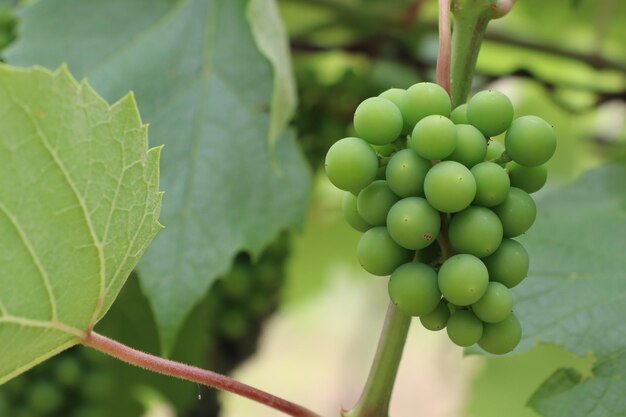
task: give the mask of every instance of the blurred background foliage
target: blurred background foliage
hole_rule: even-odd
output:
[[[363,359],[351,376],[344,380],[355,386],[340,394],[330,392],[331,403],[349,406],[364,378],[382,318],[386,294],[371,296],[385,288],[377,281],[363,296],[362,288],[370,282],[351,256],[359,235],[343,224],[339,214],[339,194],[328,185],[321,171],[324,154],[333,141],[352,134],[352,114],[360,101],[391,87],[406,87],[418,81],[433,80],[437,51],[436,0],[278,0],[289,33],[299,96],[297,115],[293,123],[299,133],[299,142],[317,176],[308,221],[302,234],[282,237],[256,261],[241,253],[229,274],[218,281],[188,319],[172,357],[228,373],[256,351],[258,336],[262,335],[260,354],[237,372],[246,380],[267,387],[268,371],[272,380],[283,378],[286,382],[273,386],[294,388],[293,394],[281,391],[287,398],[303,401],[316,410],[323,393],[298,392],[296,386],[325,358],[306,356],[325,351],[323,346],[350,350],[351,355]],[[480,54],[473,89],[495,88],[510,95],[518,115],[538,114],[555,126],[560,141],[556,154],[549,164],[549,188],[576,179],[584,170],[626,159],[626,3],[619,0],[519,0],[510,15],[491,24]],[[136,417],[146,412],[163,416],[260,416],[263,411],[246,409],[246,403],[226,397],[222,414],[214,393],[194,385],[147,374],[77,347],[0,388],[0,417],[66,416],[87,417],[109,416]],[[450,406],[420,404],[416,409],[403,409],[420,397],[414,375],[400,375],[395,416],[537,417],[525,404],[536,388],[558,367],[572,367],[587,375],[594,358],[581,358],[554,346],[538,346],[524,353],[502,358],[461,359],[461,350],[447,346],[439,339],[414,329],[412,335],[422,341],[410,341],[406,351],[405,368],[431,361],[437,365],[420,376],[419,382],[441,373],[442,388],[433,395],[424,395],[423,401],[448,402]],[[136,282],[132,277],[100,328],[124,342],[149,351],[158,351],[158,340],[150,309]],[[4,48],[17,37],[15,10],[28,2],[0,1],[0,48]],[[321,319],[313,322],[300,312],[306,309],[350,316],[351,323],[363,323],[362,335],[335,328]],[[372,302],[367,310],[327,294],[337,290],[337,276],[347,279],[342,295],[358,293],[355,299]],[[65,398],[46,409],[29,410],[28,403],[54,396],[53,391]],[[302,347],[296,339],[308,333],[321,337],[318,345]],[[288,351],[297,351],[299,370],[290,369]],[[270,331],[263,332],[263,324],[279,308],[269,323]],[[501,382],[512,374],[516,375],[515,384]],[[259,363],[279,366],[270,371]],[[82,373],[72,378],[72,366]],[[343,364],[348,372],[356,368]]]

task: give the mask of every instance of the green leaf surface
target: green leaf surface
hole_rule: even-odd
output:
[[[269,139],[271,144],[275,142],[294,115],[297,103],[296,88],[291,62],[290,51],[287,34],[275,0],[250,0],[247,11],[247,17],[255,40],[260,50],[271,63],[274,71],[274,85],[271,103]]]
[[[165,144],[161,166],[161,187],[166,191],[161,220],[166,227],[147,252],[139,266],[141,284],[154,310],[164,352],[169,351],[187,314],[206,292],[214,278],[228,270],[234,254],[243,249],[256,254],[282,229],[299,226],[304,216],[309,188],[309,172],[291,133],[282,136],[272,155],[268,146],[271,118],[269,112],[274,97],[276,72],[255,41],[249,22],[253,17],[247,0],[132,0],[58,0],[39,2],[23,11],[18,39],[7,54],[8,61],[20,65],[36,63],[53,67],[66,60],[72,72],[87,77],[105,98],[114,99],[129,90],[134,90],[143,118],[151,124],[151,143]],[[271,34],[260,35],[267,23],[256,29],[258,43],[265,44]]]
[[[517,304],[516,313],[521,318],[525,336],[522,342],[522,348],[538,342],[560,344],[570,351],[580,355],[593,354],[597,360],[593,369],[593,377],[585,379],[570,370],[558,370],[531,399],[530,404],[545,417],[609,417],[626,416],[626,342],[626,272],[624,261],[626,248],[626,165],[611,165],[587,173],[574,183],[553,191],[538,201],[538,220],[523,240],[529,251],[531,262],[530,277],[515,290]]]
[[[23,372],[47,358],[78,342],[108,310],[138,260],[161,226],[158,222],[161,195],[158,191],[158,174],[159,148],[147,149],[147,129],[141,122],[133,96],[127,95],[111,107],[85,83],[77,83],[64,67],[54,73],[42,68],[22,70],[0,65],[0,384]]]

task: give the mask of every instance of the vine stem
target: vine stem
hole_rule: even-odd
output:
[[[436,68],[436,81],[441,86],[450,94],[451,83],[450,79],[451,59],[451,36],[450,13],[450,0],[438,0],[439,12],[438,24],[439,28],[439,47]]]
[[[365,387],[357,404],[352,410],[342,412],[343,417],[383,417],[388,416],[388,410],[395,381],[411,321],[411,317],[403,313],[390,302],[373,363]]]
[[[320,417],[319,415],[297,404],[288,401],[220,374],[189,365],[155,356],[132,348],[94,332],[90,332],[81,343],[130,364],[155,372],[194,382],[233,393],[247,398],[275,409],[293,417]]]

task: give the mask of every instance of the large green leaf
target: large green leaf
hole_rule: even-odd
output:
[[[516,311],[521,319],[526,336],[523,342],[524,347],[539,342],[560,344],[570,351],[580,355],[593,354],[597,358],[592,378],[583,379],[572,370],[561,370],[548,380],[531,401],[531,405],[546,417],[609,417],[626,416],[626,381],[623,377],[626,371],[626,274],[624,259],[626,249],[626,166],[614,165],[590,172],[571,185],[554,191],[539,201],[538,221],[524,239],[531,256],[531,276],[516,291],[518,304]]]
[[[108,310],[142,253],[160,228],[158,221],[161,197],[158,191],[158,170],[159,148],[147,149],[146,127],[141,123],[133,97],[129,95],[110,107],[85,83],[77,83],[64,67],[54,74],[42,68],[24,70],[0,65],[0,384],[12,378],[47,358],[78,342]]]
[[[268,135],[276,72],[255,41],[249,22],[272,17],[250,11],[247,0],[106,0],[44,0],[23,11],[18,40],[7,54],[8,61],[17,64],[37,63],[53,67],[66,60],[74,73],[87,77],[104,97],[111,99],[134,89],[143,118],[151,124],[151,143],[165,144],[161,167],[161,185],[166,192],[161,219],[166,228],[157,238],[139,265],[141,283],[154,309],[164,351],[168,352],[186,315],[201,298],[213,280],[228,269],[235,253],[242,249],[257,253],[282,229],[299,225],[306,209],[310,175],[292,135],[286,135],[276,144],[275,155],[268,148]],[[269,25],[258,23],[255,33],[259,39]]]

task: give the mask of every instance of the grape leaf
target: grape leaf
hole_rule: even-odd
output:
[[[292,75],[292,70],[288,37],[279,13],[275,0],[250,0],[247,12],[247,17],[251,27],[252,33],[260,50],[272,64],[274,72],[274,85],[271,103],[269,139],[271,143],[275,142],[294,115],[297,103],[295,81]]]
[[[42,68],[17,69],[1,65],[0,70],[0,232],[0,368],[0,384],[16,376],[49,357],[79,342],[110,307],[139,258],[160,228],[158,221],[161,197],[158,188],[159,148],[147,149],[147,129],[141,122],[133,96],[128,95],[110,107],[85,82],[78,84],[64,67],[54,73]]]
[[[522,342],[522,348],[538,342],[559,344],[579,355],[593,354],[597,358],[592,378],[584,379],[571,370],[560,370],[543,385],[530,401],[531,405],[546,417],[613,417],[626,415],[626,381],[623,377],[626,371],[626,271],[624,267],[624,255],[626,251],[626,165],[613,165],[589,172],[572,184],[554,191],[540,200],[537,222],[523,240],[529,251],[531,262],[531,276],[515,290],[517,303],[516,312],[522,321],[525,337]]]
[[[165,144],[161,165],[161,186],[166,192],[161,220],[167,227],[155,240],[138,266],[141,284],[154,310],[164,353],[171,349],[180,326],[191,309],[202,297],[214,279],[229,269],[234,254],[243,249],[257,255],[280,230],[298,226],[303,220],[307,204],[310,174],[292,134],[282,135],[272,155],[268,146],[272,104],[275,78],[279,76],[256,43],[249,22],[269,18],[250,9],[248,0],[190,0],[168,1],[142,0],[59,0],[37,2],[22,13],[18,39],[6,54],[9,62],[20,65],[36,63],[53,67],[66,60],[72,72],[89,78],[91,84],[107,99],[114,99],[129,90],[134,90],[143,118],[151,124],[151,143]],[[259,23],[256,32],[259,37],[268,25]],[[278,36],[267,34],[269,40]]]

